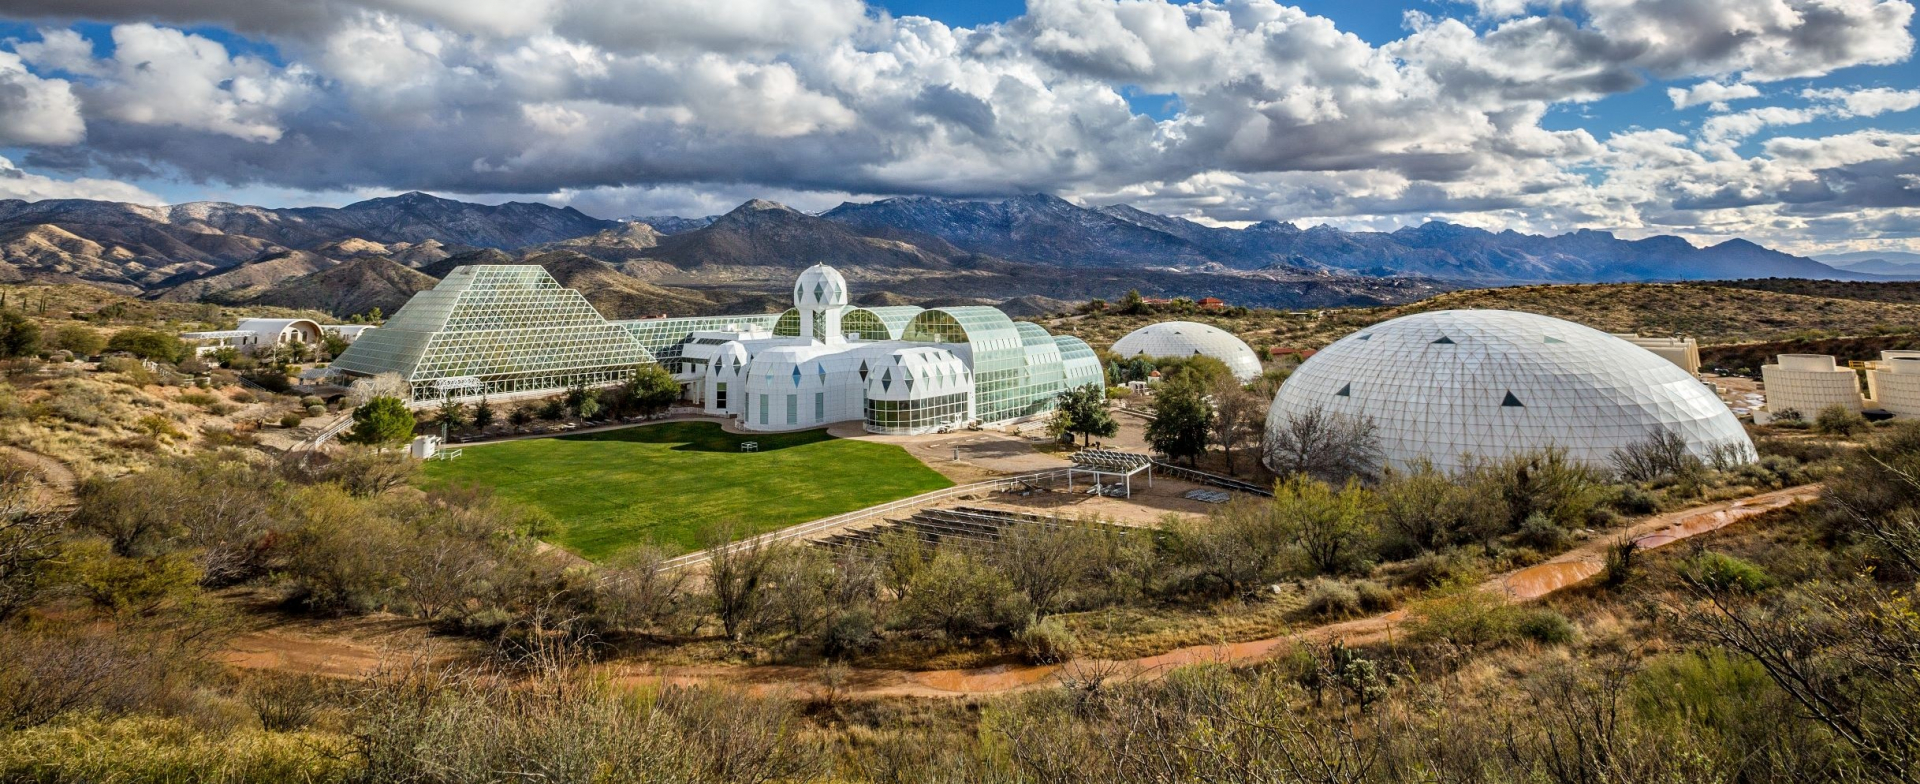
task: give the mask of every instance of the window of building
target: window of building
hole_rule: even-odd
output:
[[[815,412],[814,414],[816,423],[824,422],[825,415],[824,406],[824,392],[816,392],[815,396],[814,405]]]
[[[792,394],[786,395],[786,423],[790,425],[797,424],[797,396]]]
[[[759,408],[759,416],[758,423],[762,425],[768,424],[768,417],[767,412],[768,404],[768,395],[760,393],[758,402]]]
[[[717,382],[715,386],[715,407],[724,410],[727,405],[727,384],[724,382]]]

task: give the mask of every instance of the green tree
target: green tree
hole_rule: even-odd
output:
[[[124,351],[145,359],[162,362],[175,362],[187,354],[187,348],[181,340],[172,334],[144,328],[128,328],[115,333],[107,342],[107,349],[113,351]]]
[[[416,422],[414,415],[400,399],[392,397],[377,397],[353,411],[353,426],[342,440],[377,447],[393,446],[407,441],[412,435]]]
[[[451,430],[461,428],[467,421],[468,417],[466,407],[455,399],[446,397],[438,408],[436,419]]]
[[[55,330],[51,344],[55,348],[62,349],[70,352],[77,358],[90,357],[98,354],[106,347],[106,340],[98,331],[83,325],[69,324]]]
[[[1093,383],[1064,391],[1058,396],[1054,416],[1054,425],[1062,432],[1081,436],[1083,443],[1090,443],[1092,437],[1111,438],[1117,434],[1119,427],[1107,407],[1103,388]]]
[[[323,352],[329,357],[337,357],[346,351],[350,344],[344,337],[332,332],[328,332],[323,336],[321,344]]]
[[[589,393],[580,400],[575,407],[576,414],[583,419],[591,419],[601,412],[602,406],[598,395]]]
[[[1127,315],[1139,315],[1147,312],[1147,306],[1138,289],[1128,290],[1121,300],[1118,309],[1120,313]]]
[[[496,413],[484,396],[476,405],[473,411],[473,422],[476,428],[484,429],[492,424],[496,417]]]
[[[1191,465],[1197,462],[1197,457],[1205,452],[1210,436],[1213,413],[1205,398],[1206,389],[1198,374],[1183,368],[1161,385],[1156,394],[1154,406],[1155,416],[1146,429],[1146,439],[1153,448],[1171,458],[1186,457]]]
[[[41,342],[41,331],[38,325],[21,312],[13,309],[0,310],[0,359],[8,359],[32,356],[38,352]]]
[[[650,417],[666,410],[680,396],[680,385],[665,368],[657,364],[647,364],[636,368],[626,386],[626,399],[636,412]]]
[[[1352,479],[1336,493],[1331,486],[1308,477],[1297,475],[1277,484],[1271,510],[1278,528],[1288,533],[1284,540],[1293,542],[1305,571],[1314,575],[1331,574],[1354,571],[1363,565],[1375,532],[1371,519],[1378,505],[1372,493]]]

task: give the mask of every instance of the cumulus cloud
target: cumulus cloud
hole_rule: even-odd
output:
[[[66,80],[42,78],[28,71],[20,56],[0,50],[0,146],[14,144],[72,144],[84,139],[85,124],[78,100]]]
[[[1727,111],[1727,103],[1734,100],[1760,97],[1761,93],[1759,89],[1751,84],[1741,83],[1726,84],[1713,81],[1705,81],[1688,88],[1671,87],[1666,92],[1676,109],[1685,109],[1696,105],[1709,104],[1714,111]]]
[[[1044,190],[1102,203],[1122,200],[1224,222],[1278,219],[1385,225],[1437,216],[1540,230],[1604,227],[1774,231],[1766,197],[1823,210],[1820,190],[1866,187],[1817,176],[1788,150],[1743,147],[1771,131],[1820,119],[1870,117],[1920,106],[1912,91],[1885,89],[1768,90],[1787,102],[1733,113],[1727,103],[1761,97],[1761,85],[1907,59],[1913,6],[1901,0],[1473,0],[1407,15],[1404,38],[1374,45],[1309,12],[1271,0],[1031,0],[1023,17],[973,29],[884,13],[855,0],[191,0],[161,4],[123,0],[10,0],[10,14],[112,22],[106,43],[61,26],[0,48],[0,109],[31,105],[62,123],[8,124],[18,111],[0,112],[0,143],[39,145],[28,162],[53,171],[327,192],[417,188],[468,194],[532,194],[592,207],[597,214],[719,210],[719,200],[777,195],[805,204],[902,193],[991,196]],[[1715,112],[1689,134],[1650,128],[1603,139],[1548,115],[1642,87],[1658,78],[1676,109],[1707,105]],[[230,50],[193,26],[223,26],[273,46],[272,59]],[[1180,113],[1164,120],[1135,113],[1124,95],[1134,91],[1177,96]],[[1797,187],[1759,180],[1792,170]]]

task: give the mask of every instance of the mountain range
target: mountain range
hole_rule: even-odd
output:
[[[989,201],[910,196],[843,205],[817,215],[754,199],[719,217],[604,220],[574,210],[535,203],[478,204],[410,193],[334,207],[276,209],[212,202],[159,207],[85,200],[0,201],[0,282],[77,282],[160,299],[314,307],[344,315],[375,307],[388,311],[459,263],[537,263],[585,293],[612,316],[717,312],[777,305],[794,271],[818,262],[833,263],[878,301],[957,303],[1023,300],[1022,307],[1039,308],[1139,289],[1145,296],[1216,296],[1236,304],[1299,307],[1401,302],[1451,288],[1505,284],[1787,277],[1870,280],[1882,269],[1843,269],[1735,239],[1702,249],[1673,236],[1628,240],[1593,230],[1545,237],[1435,222],[1391,232],[1356,232],[1267,221],[1240,228],[1211,226],[1119,205],[1088,209],[1049,195],[1032,195]]]

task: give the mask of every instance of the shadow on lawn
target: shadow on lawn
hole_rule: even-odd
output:
[[[673,444],[671,451],[727,453],[742,453],[741,443],[757,442],[757,452],[761,453],[833,440],[824,428],[797,432],[753,434],[739,434],[727,432],[719,424],[708,422],[679,422],[628,428],[611,431],[562,436],[557,439],[568,441],[617,441],[633,443]]]

